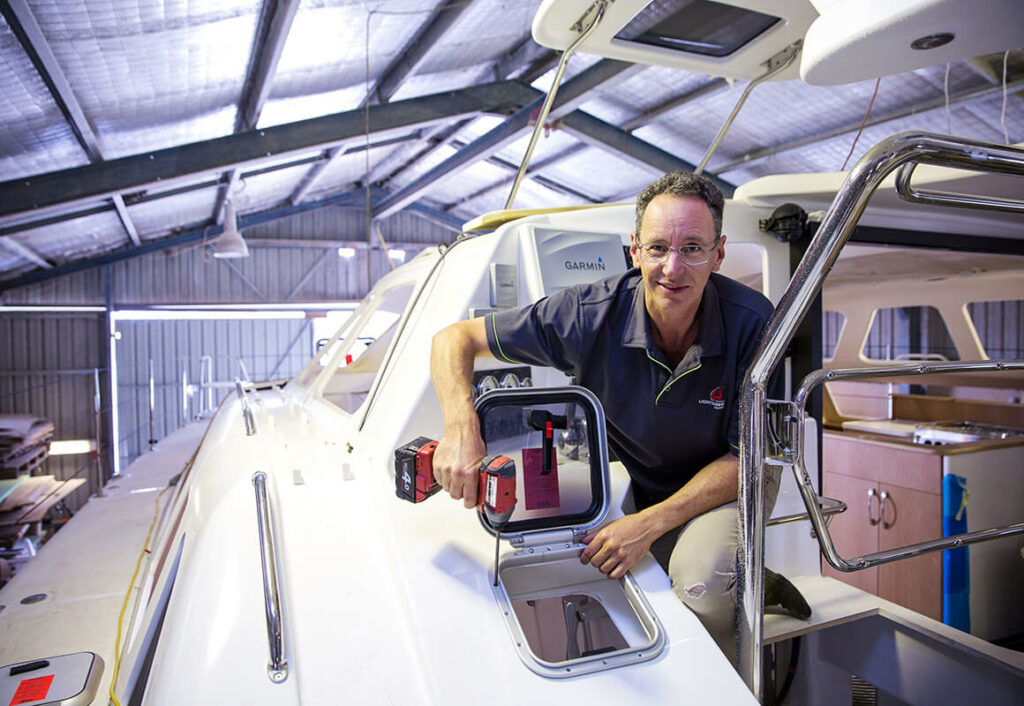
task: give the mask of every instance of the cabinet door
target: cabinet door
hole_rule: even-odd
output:
[[[879,488],[888,494],[882,523],[878,525],[878,542],[881,551],[942,537],[942,503],[940,495],[880,483]],[[921,556],[889,563],[878,567],[878,596],[942,622],[942,552],[932,552]]]
[[[848,559],[877,551],[878,545],[877,527],[869,523],[868,490],[876,488],[877,484],[871,481],[826,471],[823,475],[824,495],[841,500],[848,505],[846,512],[835,515],[830,527],[830,533],[840,555]],[[838,572],[822,557],[822,573],[873,594],[878,593],[878,567],[852,572]],[[877,496],[871,501],[871,515],[877,518],[878,503]]]

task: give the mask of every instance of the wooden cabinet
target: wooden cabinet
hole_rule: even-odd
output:
[[[942,455],[933,448],[871,440],[850,435],[826,432],[823,436],[823,495],[846,501],[849,510],[836,516],[831,525],[831,533],[840,554],[846,559],[942,537]],[[838,572],[822,559],[823,573],[937,620],[942,620],[942,552],[933,552],[913,559],[906,559],[855,572]]]

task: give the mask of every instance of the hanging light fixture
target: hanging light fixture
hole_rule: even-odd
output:
[[[214,258],[241,258],[249,256],[249,251],[245,241],[240,232],[238,232],[234,204],[229,200],[225,206],[225,214],[222,233],[214,242]]]

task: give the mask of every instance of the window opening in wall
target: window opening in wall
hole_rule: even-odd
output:
[[[405,283],[370,295],[341,325],[338,331],[328,340],[320,345],[320,351],[297,379],[301,386],[310,386],[326,367],[334,368],[334,373],[322,388],[323,397],[349,413],[355,412],[366,398],[380,369],[404,311],[415,289],[415,283]]]
[[[844,327],[846,319],[844,315],[837,311],[829,311],[827,310],[822,312],[822,355],[824,359],[830,359],[834,357],[836,348]]]
[[[1003,300],[999,301],[971,302],[967,306],[967,310],[986,355],[991,359],[1024,359],[1024,300]]]
[[[909,361],[920,360],[949,361],[959,360],[959,355],[940,313],[934,306],[911,306],[879,309],[875,311],[870,330],[862,351],[863,355],[874,360]]]

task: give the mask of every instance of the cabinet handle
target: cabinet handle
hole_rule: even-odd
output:
[[[872,502],[875,497],[877,492],[875,488],[869,488],[867,491],[867,509],[869,524],[872,526],[876,526],[880,520],[872,515]]]
[[[891,494],[884,490],[880,493],[880,510],[879,515],[884,529],[891,529],[897,520],[897,508],[894,500]],[[892,506],[892,521],[890,522],[885,519],[886,507],[887,502]]]

